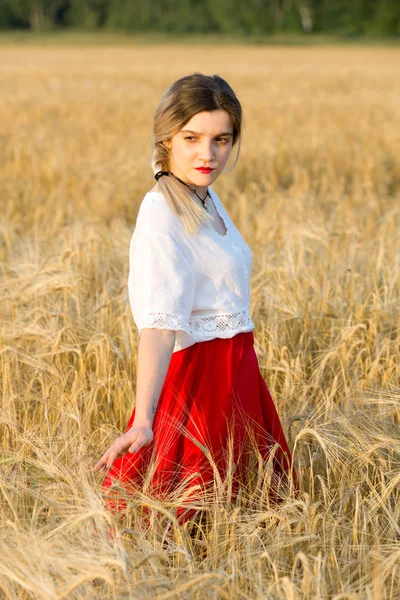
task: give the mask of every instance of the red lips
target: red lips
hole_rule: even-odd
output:
[[[215,169],[212,168],[197,168],[195,169],[203,173],[209,173]]]

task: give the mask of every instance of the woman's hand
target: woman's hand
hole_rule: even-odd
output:
[[[132,427],[115,441],[92,470],[108,470],[119,455],[124,453],[128,450],[132,453],[149,444],[154,438],[152,426],[158,401],[172,354],[175,342],[176,331],[170,330],[160,330],[153,328],[143,328],[140,334],[138,352],[137,385],[135,411],[135,415]]]
[[[152,429],[150,425],[137,425],[133,424],[131,428],[125,433],[115,440],[108,450],[104,454],[93,469],[94,471],[107,470],[112,466],[116,458],[127,451],[132,453],[149,444],[153,440],[154,436]]]

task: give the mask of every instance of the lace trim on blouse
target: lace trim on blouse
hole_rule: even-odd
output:
[[[140,329],[147,327],[151,328],[175,330],[183,330],[190,334],[195,333],[212,333],[222,331],[235,331],[245,329],[253,328],[254,325],[246,309],[240,312],[233,314],[224,314],[208,316],[195,316],[188,319],[180,315],[161,313],[148,313],[143,320]]]

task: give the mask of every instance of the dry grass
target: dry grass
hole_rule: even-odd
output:
[[[400,50],[396,48],[302,48],[143,46],[118,48],[16,47],[7,44],[1,53],[0,156],[1,372],[2,376],[0,502],[0,593],[4,598],[39,599],[67,598],[314,599],[398,599],[400,595],[399,411],[400,167]],[[298,499],[291,493],[278,507],[267,504],[266,478],[235,507],[220,501],[209,504],[207,523],[199,524],[196,536],[177,526],[170,508],[138,494],[115,540],[107,535],[111,517],[103,509],[98,477],[89,470],[115,436],[124,428],[134,402],[137,337],[127,299],[128,246],[140,200],[153,183],[149,164],[152,115],[161,94],[173,79],[196,70],[224,75],[241,98],[246,113],[242,154],[236,169],[214,186],[253,250],[252,306],[259,363],[279,412],[293,452],[302,490]],[[151,529],[140,518],[140,506],[153,506]],[[169,549],[163,547],[167,524],[171,524]]]

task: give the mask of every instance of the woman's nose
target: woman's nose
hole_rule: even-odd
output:
[[[214,150],[212,144],[213,143],[204,142],[206,143],[203,143],[200,149],[199,156],[201,159],[206,160],[212,160],[214,157]]]

